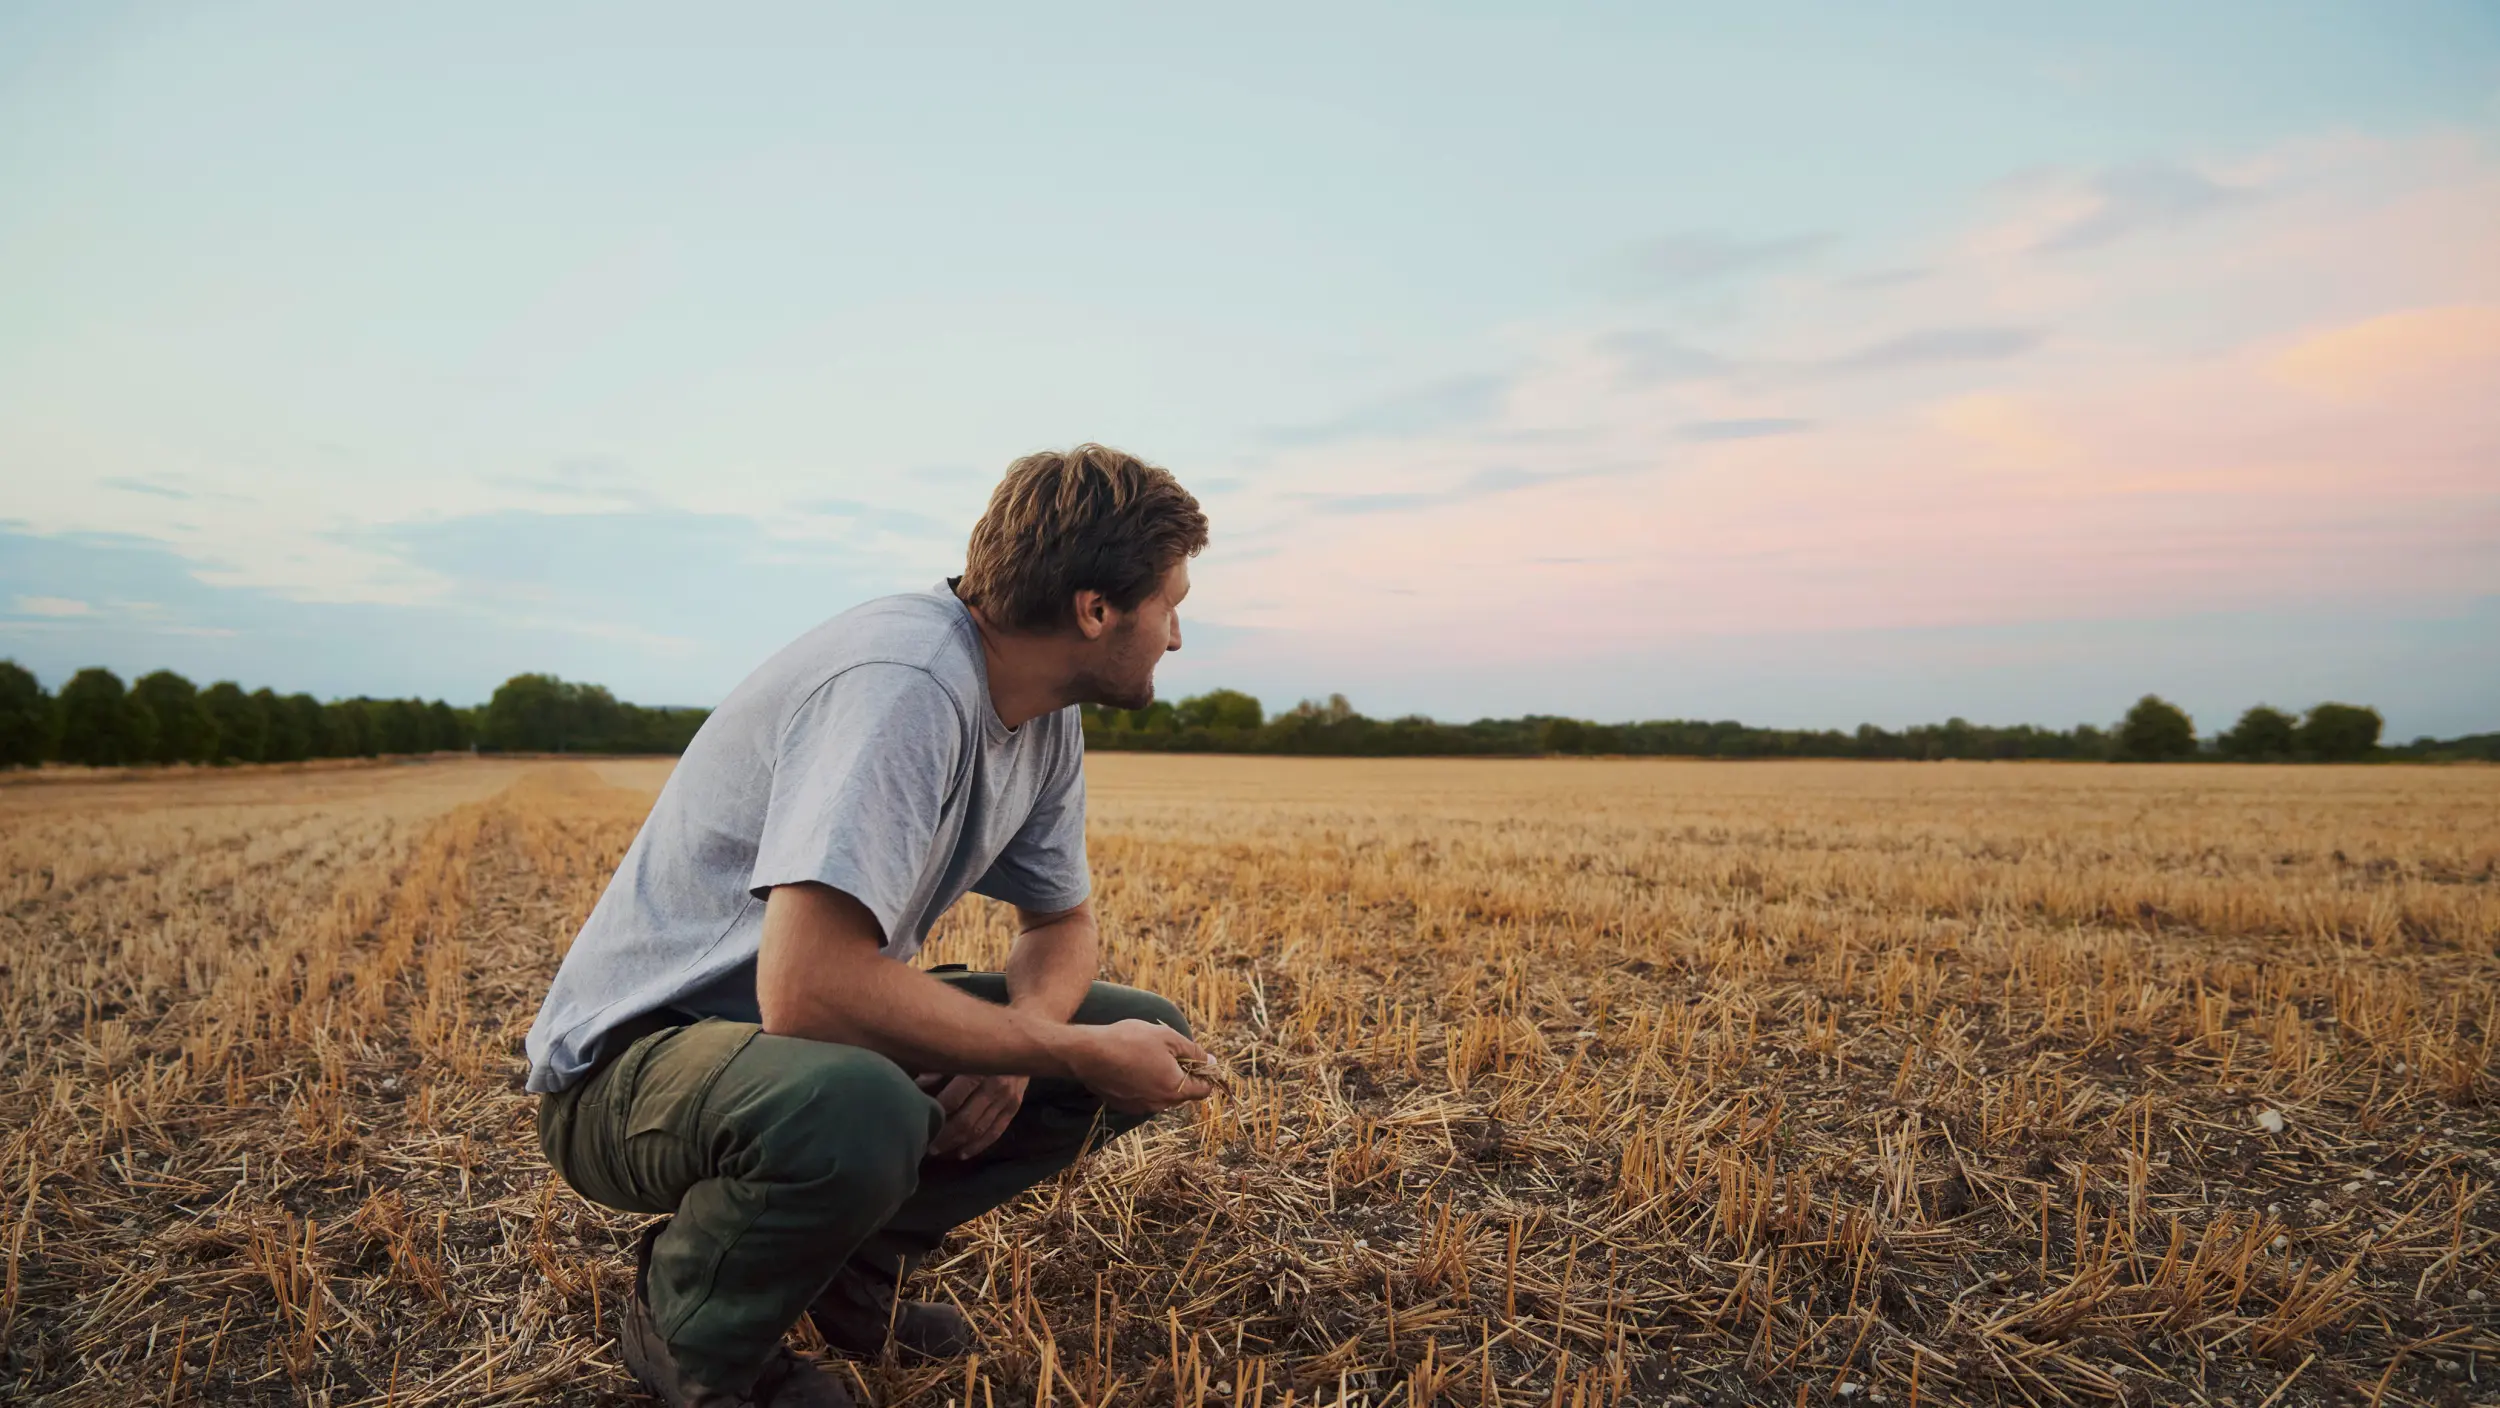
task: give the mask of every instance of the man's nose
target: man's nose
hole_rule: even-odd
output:
[[[1169,642],[1167,646],[1167,653],[1177,651],[1182,648],[1182,633],[1179,620],[1176,616],[1172,622]]]

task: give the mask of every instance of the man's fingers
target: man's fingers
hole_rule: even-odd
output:
[[[961,1118],[960,1135],[954,1139],[948,1152],[959,1158],[973,1157],[988,1147],[1003,1131],[1011,1115],[1003,1097],[987,1097],[982,1101],[968,1107]],[[956,1127],[950,1126],[949,1133],[953,1133]]]
[[[1167,1033],[1166,1044],[1179,1055],[1199,1060],[1212,1060],[1211,1056],[1190,1037],[1173,1028],[1167,1026],[1162,1029]]]
[[[947,1113],[939,1134],[929,1145],[930,1156],[969,1158],[979,1154],[1005,1132],[1021,1102],[1023,1083],[996,1077],[958,1077],[938,1096]]]
[[[993,1111],[988,1119],[976,1129],[969,1131],[956,1150],[956,1157],[969,1159],[977,1156],[989,1148],[1005,1130],[1008,1120],[1004,1111]]]
[[[967,1108],[949,1115],[936,1138],[929,1147],[930,1154],[940,1156],[956,1156],[980,1127],[976,1110]]]

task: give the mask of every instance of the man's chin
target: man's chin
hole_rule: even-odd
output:
[[[1106,708],[1135,711],[1149,707],[1156,697],[1152,679],[1139,686],[1118,685],[1098,677],[1082,680],[1079,696],[1082,701]]]

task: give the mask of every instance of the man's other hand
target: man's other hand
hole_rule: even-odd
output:
[[[1029,1078],[1021,1075],[953,1075],[930,1073],[915,1077],[922,1090],[931,1092],[946,1114],[944,1124],[926,1152],[932,1157],[973,1158],[988,1149],[1007,1128],[1021,1104]]]
[[[1107,1107],[1126,1114],[1152,1114],[1212,1095],[1213,1087],[1189,1075],[1179,1066],[1179,1059],[1209,1060],[1206,1052],[1184,1035],[1159,1023],[1130,1019],[1104,1025],[1073,1028],[1083,1039],[1068,1058],[1077,1076]]]

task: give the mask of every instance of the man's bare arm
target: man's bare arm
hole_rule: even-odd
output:
[[[1076,1026],[1030,1004],[1001,1006],[983,1001],[880,953],[881,935],[875,916],[854,898],[820,884],[776,886],[767,901],[757,972],[757,995],[765,1031],[875,1049],[908,1069],[1063,1077],[1084,1083],[1117,1109],[1158,1109],[1212,1093],[1178,1067],[1179,1058],[1204,1059],[1194,1042],[1161,1025],[1131,1020],[1102,1026]],[[1036,992],[1056,994],[1059,964],[1044,963],[1048,978]]]
[[[1005,973],[1011,1005],[1058,1022],[1069,1022],[1084,1000],[1099,969],[1099,936],[1089,902],[1055,913],[1018,908],[1019,933],[1007,960]]]

